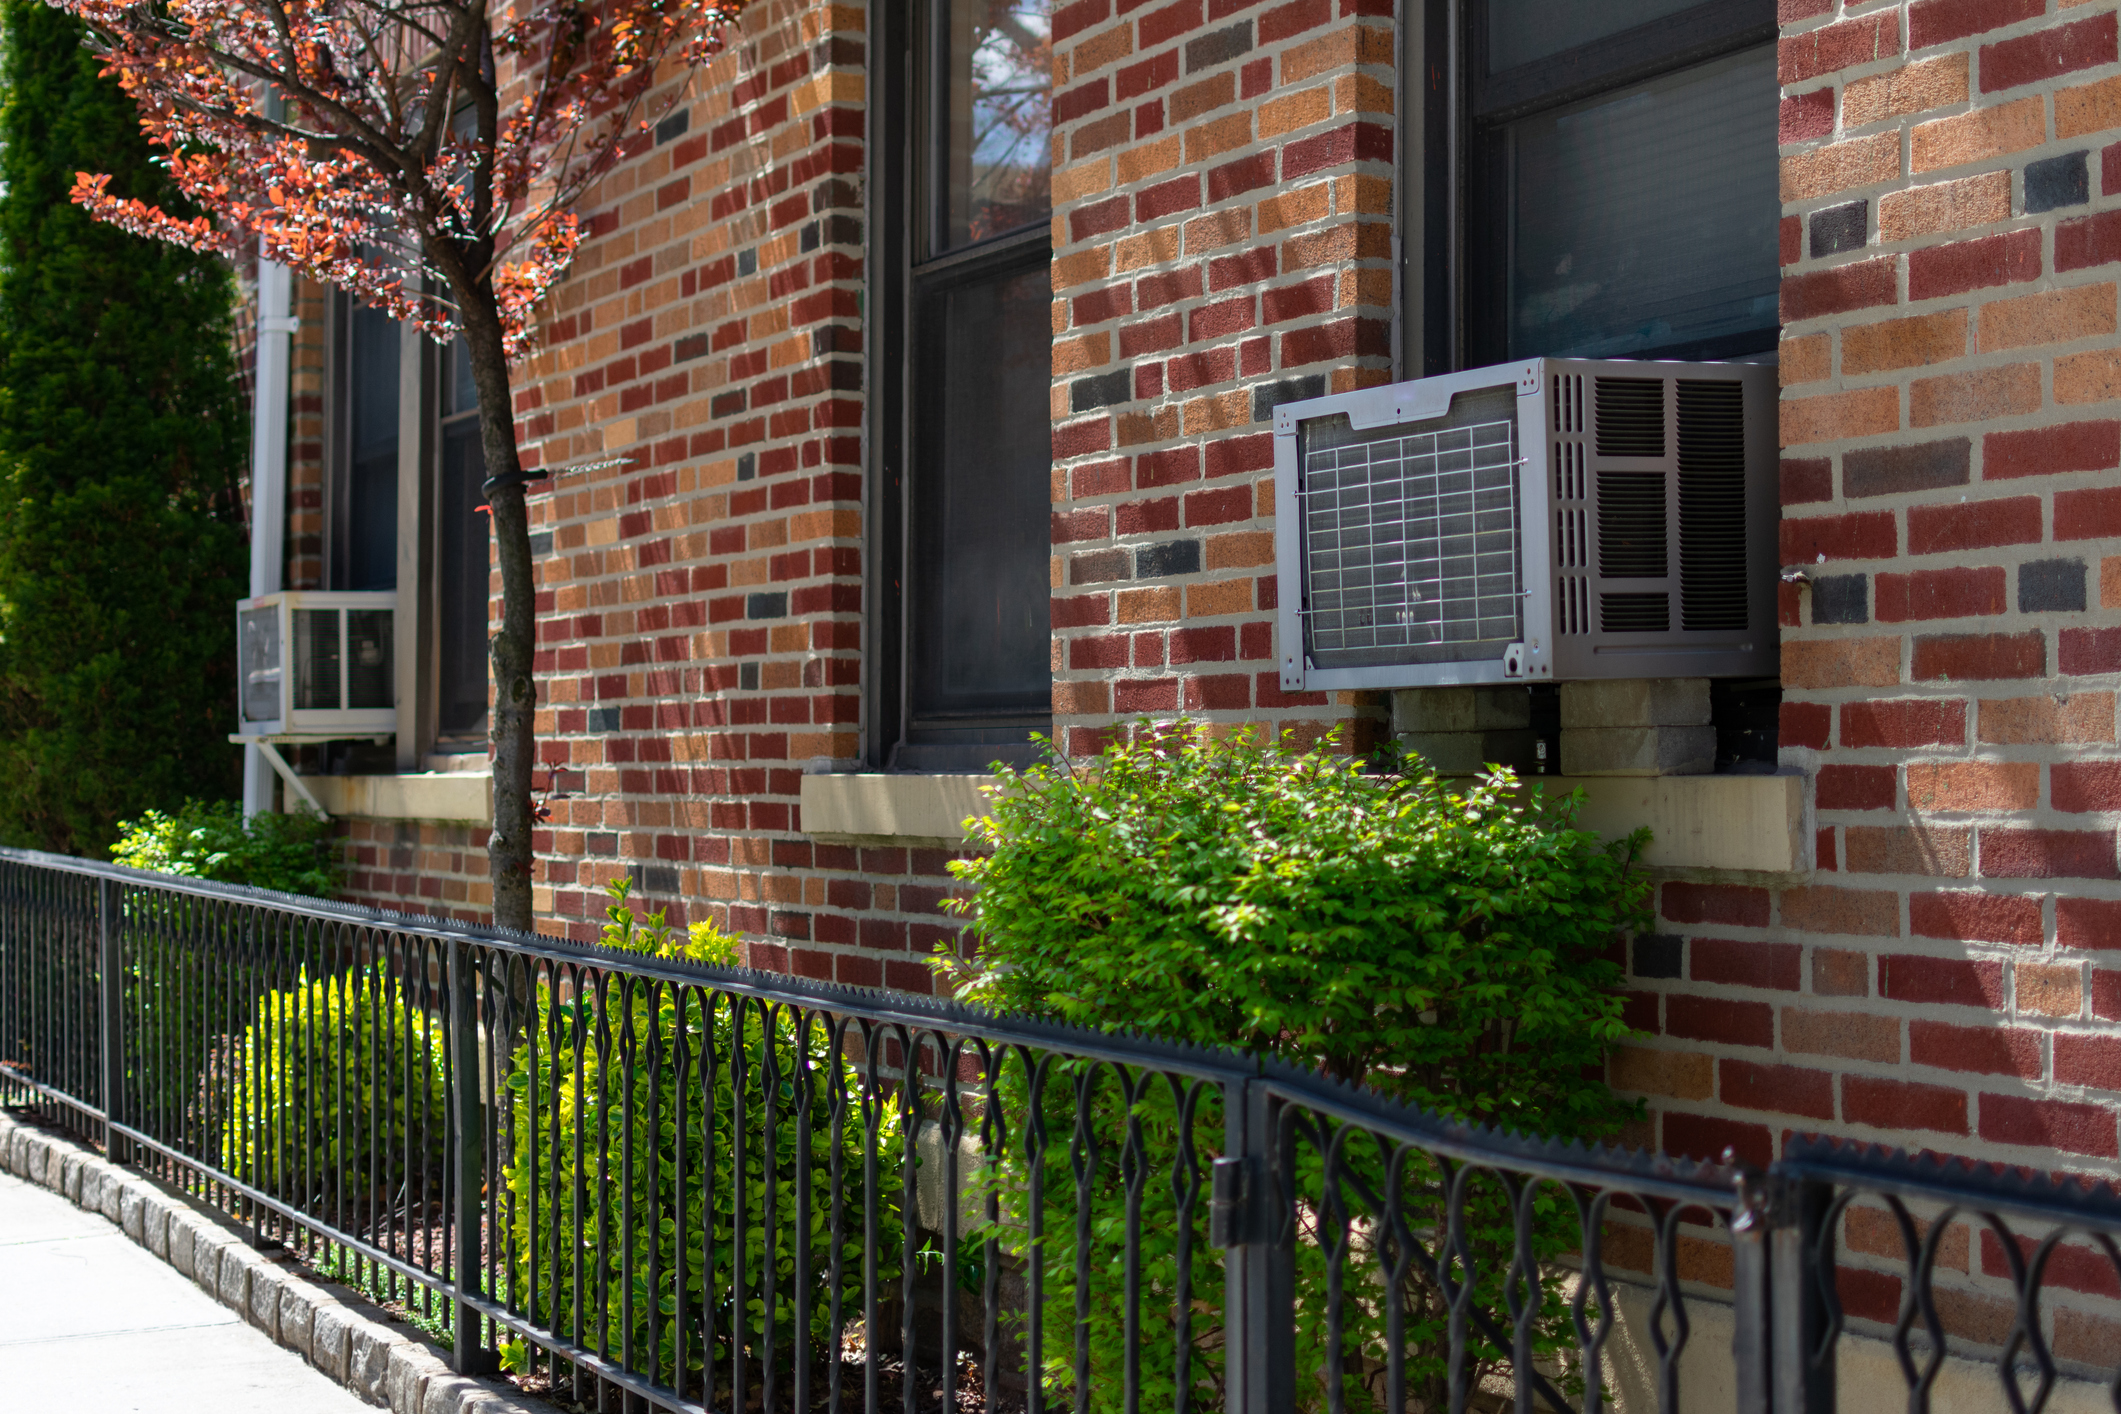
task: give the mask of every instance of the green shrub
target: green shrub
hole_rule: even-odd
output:
[[[317,978],[263,995],[234,1055],[234,1102],[222,1124],[221,1161],[227,1169],[271,1193],[287,1194],[328,1214],[340,1200],[351,1222],[369,1210],[441,1202],[449,1117],[443,1022],[412,1005],[398,979],[379,968],[367,967]]]
[[[829,1199],[835,1140],[826,1096],[836,1082],[849,1099],[844,1132],[837,1142],[846,1205],[843,1232],[842,1320],[862,1314],[865,1139],[857,1068],[835,1054],[815,1023],[797,1036],[785,1009],[769,1021],[756,1004],[745,1003],[740,1026],[730,996],[715,998],[710,1022],[689,999],[682,1018],[692,1061],[687,1129],[678,1133],[678,1002],[673,989],[612,977],[601,992],[569,997],[539,986],[530,1037],[517,1047],[502,1089],[509,1151],[503,1172],[514,1222],[509,1287],[540,1324],[556,1318],[565,1333],[579,1312],[583,1343],[653,1368],[663,1383],[675,1380],[677,1325],[687,1328],[688,1379],[702,1370],[701,1311],[708,1298],[697,1252],[704,1233],[712,1240],[717,1357],[726,1373],[734,1312],[728,1287],[739,1240],[751,1289],[745,1319],[753,1343],[767,1318],[760,1282],[771,1238],[777,1300],[770,1315],[780,1359],[786,1359],[795,1330],[795,1249],[808,1246],[812,1358],[839,1345],[829,1323],[831,1237]],[[624,951],[724,966],[737,961],[737,941],[700,922],[682,939],[664,926],[664,914],[634,915],[623,879],[614,885],[602,941]],[[879,1107],[876,1245],[879,1296],[895,1292],[902,1235],[896,1104],[887,1095]],[[807,1233],[796,1230],[799,1122],[792,1073],[800,1050],[816,1079],[808,1130],[811,1218]],[[747,1207],[743,1232],[736,1231],[733,1053],[740,1048],[748,1058]],[[710,1043],[717,1062],[711,1093],[715,1119],[713,1211],[707,1209],[706,1156],[700,1113],[700,1057]],[[769,1045],[780,1060],[779,1121],[770,1171],[764,1165],[762,1066]],[[779,1193],[778,1234],[764,1227],[763,1186],[770,1181]],[[503,1366],[526,1370],[532,1355],[525,1342],[503,1342]],[[685,1291],[675,1290],[679,1208],[687,1237]],[[632,1084],[624,1080],[621,1039],[629,1021],[636,1048]],[[651,1035],[661,1038],[662,1065],[647,1064]],[[633,1221],[623,1224],[629,1175]],[[561,1038],[557,1061],[549,1038],[555,1025]],[[663,1289],[649,1286],[652,1262]],[[554,1234],[563,1234],[555,1271]],[[622,1279],[630,1256],[632,1286]]]
[[[977,835],[992,851],[953,867],[965,882],[977,956],[937,958],[961,996],[999,1008],[1280,1057],[1459,1119],[1560,1136],[1609,1137],[1634,1112],[1595,1078],[1609,1046],[1626,1035],[1612,946],[1617,932],[1643,921],[1648,884],[1628,867],[1643,835],[1609,849],[1571,823],[1579,801],[1522,793],[1506,774],[1451,787],[1425,772],[1373,772],[1325,747],[1298,754],[1246,734],[1222,738],[1186,724],[1148,729],[1088,765],[1008,772]],[[1127,1196],[1117,1162],[1133,1122],[1158,1175],[1166,1172],[1181,1121],[1169,1086],[1152,1084],[1130,1110],[1105,1070],[1094,1093],[1092,1131],[1104,1156],[1092,1194],[1091,1407],[1114,1407],[1123,1342],[1120,1262]],[[1046,1173],[1046,1385],[1057,1396],[1073,1392],[1074,1188],[1061,1142]],[[1143,1389],[1169,1391],[1176,1376],[1174,1305],[1178,1257],[1171,1221],[1144,1222]],[[1197,1229],[1191,1253],[1192,1401],[1220,1402],[1222,1268]],[[1350,1407],[1375,1407],[1384,1315],[1375,1283],[1350,1276],[1345,1345]],[[1437,1291],[1409,1278],[1409,1389],[1440,1407],[1446,1309]],[[1474,1184],[1468,1198],[1469,1232],[1483,1272],[1478,1299],[1499,1310],[1512,1221],[1498,1186]],[[1323,1310],[1299,1296],[1296,1337],[1304,1398],[1322,1398],[1327,1342]],[[1299,1216],[1298,1291],[1324,1292],[1329,1217],[1313,1202]],[[1535,1247],[1548,1263],[1577,1246],[1575,1210],[1564,1194],[1543,1194]],[[1416,1155],[1401,1178],[1417,1233],[1442,1223],[1437,1165]],[[1029,1172],[1019,1163],[987,1175],[1003,1191],[1003,1238],[1021,1251]],[[1058,1066],[1043,1093],[1049,1134],[1070,1133],[1078,1066]],[[1567,1331],[1560,1278],[1550,1274],[1542,1294],[1542,1350],[1561,1349]],[[1205,1163],[1222,1142],[1220,1101],[1211,1095],[1190,1120]],[[1364,1140],[1346,1148],[1349,1170],[1381,1190],[1385,1159]],[[1299,1192],[1320,1193],[1321,1163],[1313,1145],[1298,1144]],[[1004,1090],[1019,1129],[1030,1101],[1019,1076]],[[1478,1356],[1492,1370],[1504,1353],[1483,1347]]]
[[[131,867],[317,897],[329,897],[339,884],[339,864],[328,818],[304,811],[285,813],[262,812],[246,819],[238,803],[189,800],[173,815],[150,809],[133,821],[120,821],[121,839],[111,848],[117,862]]]

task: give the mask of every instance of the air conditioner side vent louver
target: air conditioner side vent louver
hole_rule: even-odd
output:
[[[1666,445],[1664,395],[1665,380],[1610,377],[1595,378],[1596,448],[1599,457],[1664,457]]]
[[[1734,382],[1677,380],[1677,397],[1681,602],[1682,627],[1689,631],[1743,630],[1748,622],[1745,502],[1745,430],[1742,386]]]
[[[1597,520],[1599,572],[1605,579],[1664,578],[1668,572],[1666,477],[1662,472],[1606,472],[1598,474]]]

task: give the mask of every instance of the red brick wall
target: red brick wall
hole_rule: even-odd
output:
[[[2121,73],[2112,6],[2025,0],[1923,0],[1880,7],[1783,0],[1783,560],[1810,580],[1784,592],[1783,760],[1814,774],[1817,867],[1807,878],[1665,883],[1660,901],[1666,935],[1635,943],[1633,1017],[1659,1040],[1620,1058],[1615,1078],[1653,1098],[1666,1149],[1769,1157],[1789,1129],[1823,1129],[2034,1164],[2111,1167],[2121,1106],[2121,753],[2116,746],[2115,690],[2121,667],[2121,420],[2114,261],[2121,256]]]

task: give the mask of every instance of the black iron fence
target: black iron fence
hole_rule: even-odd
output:
[[[496,1368],[561,1401],[673,1410],[1240,1410],[1692,1409],[1831,1411],[1840,1390],[1889,1388],[1913,1410],[1972,1371],[1996,1408],[2041,1409],[2059,1391],[2121,1406],[2121,1199],[2111,1189],[1802,1140],[1768,1173],[1472,1129],[1282,1065],[888,994],[508,934],[21,852],[0,851],[0,1100],[25,1106],[245,1217],[259,1243],[280,1243],[428,1325],[466,1372]]]

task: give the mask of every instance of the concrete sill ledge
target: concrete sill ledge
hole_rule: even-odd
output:
[[[490,826],[492,822],[491,778],[488,772],[449,771],[394,775],[352,776],[304,776],[303,780],[330,816],[385,820],[417,820]]]
[[[1789,873],[1805,868],[1802,828],[1804,780],[1799,776],[1673,776],[1637,777],[1532,778],[1543,789],[1564,791],[1582,786],[1587,798],[1579,823],[1610,839],[1647,825],[1656,836],[1642,862],[1653,867]],[[974,775],[837,774],[804,776],[801,788],[801,816],[805,832],[822,839],[916,839],[963,846],[965,819],[986,813],[979,789],[994,778]]]

